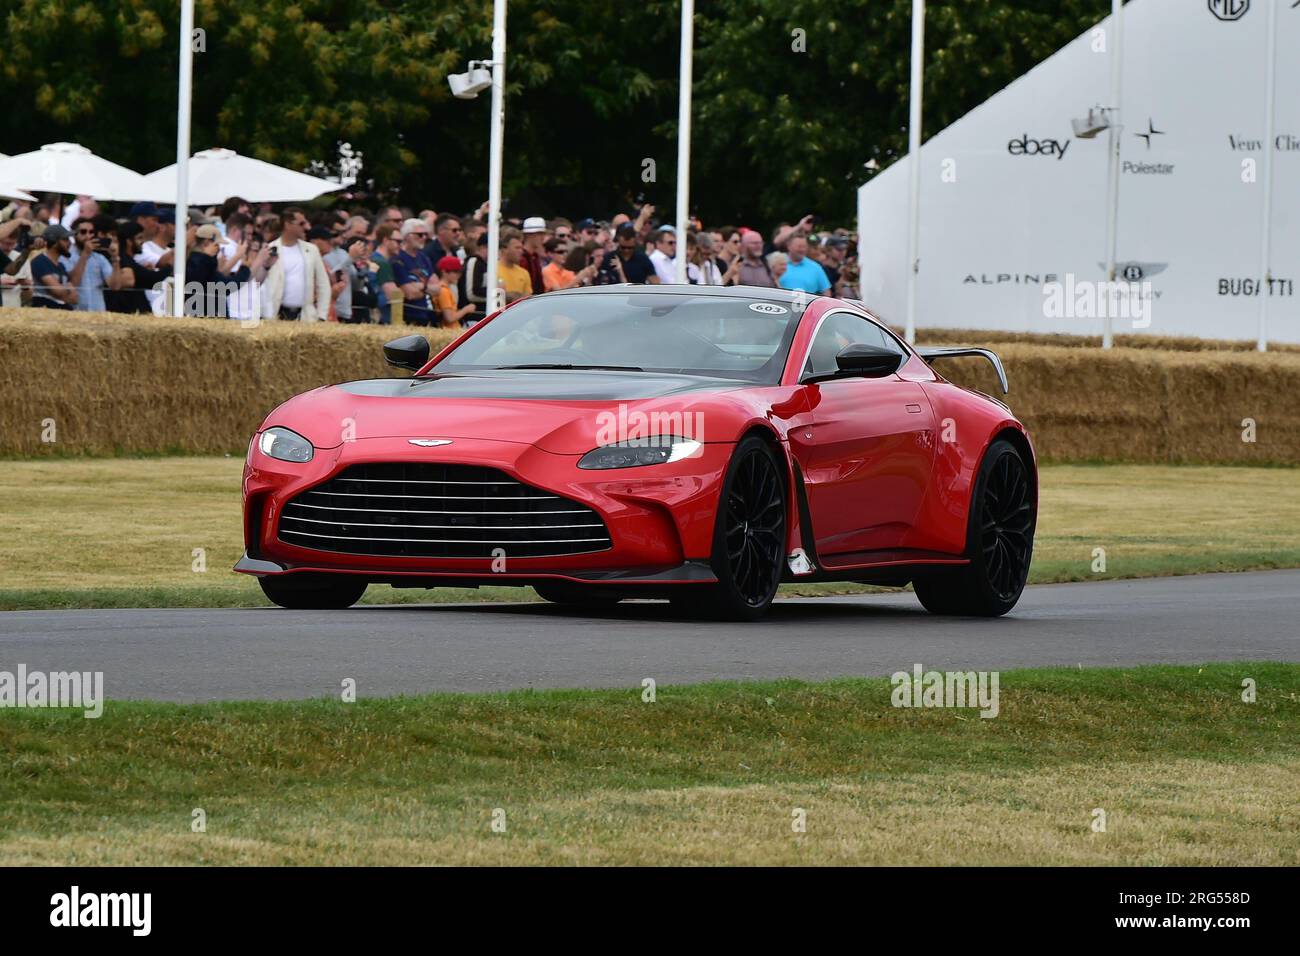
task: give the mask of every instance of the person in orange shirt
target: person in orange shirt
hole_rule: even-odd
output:
[[[436,264],[441,286],[436,296],[435,307],[443,327],[458,328],[463,319],[474,311],[474,305],[458,306],[457,283],[462,266],[457,256],[447,255],[440,258]]]
[[[550,238],[545,241],[544,250],[549,261],[542,269],[543,282],[546,291],[551,291],[570,288],[576,283],[577,277],[576,273],[565,268],[563,261],[568,250],[568,244],[559,238]]]

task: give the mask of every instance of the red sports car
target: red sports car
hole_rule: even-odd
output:
[[[943,380],[930,366],[936,358],[977,353],[992,360],[1005,392],[1007,380],[995,355],[980,349],[918,349],[907,345],[857,303],[773,289],[622,285],[556,292],[519,301],[472,328],[430,360],[428,340],[413,334],[385,345],[387,361],[415,376],[358,381],[320,388],[290,399],[267,415],[250,444],[243,482],[246,553],[235,570],[256,575],[268,598],[286,608],[344,608],[356,602],[370,583],[400,587],[530,585],[545,599],[564,604],[602,604],[634,597],[667,598],[694,612],[751,620],[765,613],[782,581],[848,581],[899,586],[911,583],[925,608],[942,614],[1001,615],[1017,604],[1030,564],[1037,509],[1037,466],[1026,430],[1002,402]]]

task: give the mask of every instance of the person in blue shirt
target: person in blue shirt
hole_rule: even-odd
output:
[[[780,277],[779,286],[784,289],[799,290],[814,294],[828,294],[831,289],[831,283],[821,265],[807,256],[807,239],[800,235],[789,239],[787,245],[788,263],[785,273]]]
[[[93,219],[82,217],[73,222],[72,233],[73,242],[66,256],[61,257],[60,262],[67,271],[70,282],[77,287],[78,299],[75,305],[75,310],[101,312],[106,310],[104,294],[105,289],[117,289],[123,284],[116,275],[112,262],[117,260],[116,238],[100,235]],[[86,265],[77,268],[84,257]]]

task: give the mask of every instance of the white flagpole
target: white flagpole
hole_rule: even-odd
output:
[[[912,0],[912,33],[909,128],[909,176],[910,186],[908,280],[905,337],[907,342],[915,343],[917,282],[919,263],[920,195],[920,162],[922,110],[922,94],[925,4],[924,0]]]
[[[507,0],[494,0],[492,52],[492,88],[491,111],[487,273],[487,296],[486,309],[489,315],[505,304],[498,286],[498,265],[499,261],[504,124],[504,96],[506,41],[506,12]]]
[[[1266,53],[1266,134],[1264,142],[1264,190],[1261,233],[1261,281],[1258,323],[1257,351],[1267,351],[1267,323],[1272,280],[1271,263],[1272,205],[1274,180],[1275,124],[1275,86],[1277,51],[1276,32],[1276,0],[1266,0],[1268,9],[1266,35],[1268,49]]]
[[[177,128],[177,180],[175,214],[175,239],[173,269],[173,294],[172,315],[180,318],[184,313],[188,215],[188,166],[190,150],[192,75],[192,40],[194,17],[194,0],[181,0]]]
[[[679,79],[679,110],[678,133],[676,213],[676,250],[675,263],[676,283],[687,284],[687,245],[686,241],[689,198],[690,174],[693,37],[694,0],[682,0]]]
[[[1112,0],[1110,49],[1111,61],[1109,125],[1107,227],[1107,288],[1105,304],[1103,308],[1103,348],[1108,349],[1113,346],[1113,320],[1112,311],[1115,304],[1112,295],[1116,281],[1116,257],[1119,201],[1121,130],[1119,123],[1122,94],[1122,54],[1123,0]]]

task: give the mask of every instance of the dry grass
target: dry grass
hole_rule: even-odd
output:
[[[0,540],[0,607],[231,605],[266,603],[252,579],[229,571],[242,552],[239,498],[241,459],[168,457],[153,459],[67,459],[6,462],[0,469],[0,498],[5,504],[7,532]],[[1032,581],[1040,582],[1300,566],[1300,483],[1296,469],[1126,465],[1048,465],[1043,468],[1041,512]],[[481,593],[454,589],[434,594],[375,587],[368,596],[377,601],[522,597],[531,592],[510,588]],[[1106,573],[1093,573],[1093,549],[1106,549]],[[193,571],[195,548],[203,549],[206,572]],[[818,586],[804,587],[798,593],[817,593]]]
[[[7,310],[0,318],[0,455],[70,456],[175,452],[211,454],[242,451],[253,429],[271,408],[294,394],[323,384],[389,374],[380,354],[381,343],[411,328],[268,323],[248,331],[229,321],[51,313],[44,310]],[[1082,460],[1272,464],[1300,461],[1300,348],[1260,355],[1222,343],[1132,337],[1131,346],[1104,353],[1081,338],[937,331],[921,337],[934,342],[998,342],[1013,386],[1009,404],[1032,430],[1042,458],[1063,461]],[[941,373],[990,392],[995,388],[988,366],[976,359],[940,362]],[[42,421],[55,421],[58,442],[42,442]],[[1257,441],[1242,441],[1243,420],[1256,421]],[[435,345],[450,341],[450,333],[437,333]]]
[[[641,703],[640,689],[420,697],[365,701],[198,705],[110,704],[101,720],[31,710],[0,712],[0,865],[61,864],[548,864],[1295,865],[1300,862],[1300,818],[1294,813],[1300,771],[1300,666],[1242,663],[1110,670],[1059,669],[1002,673],[1000,716],[984,721],[968,711],[894,709],[885,679],[661,687],[656,704]],[[1258,702],[1239,700],[1246,675],[1258,681]],[[207,833],[191,833],[191,811],[207,813]],[[506,832],[494,834],[489,824],[497,807],[505,812]],[[794,809],[806,810],[806,833],[792,828]],[[1105,833],[1091,829],[1097,808],[1106,811]]]

